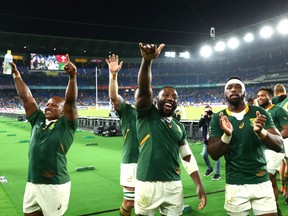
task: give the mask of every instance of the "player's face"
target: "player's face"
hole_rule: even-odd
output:
[[[167,87],[167,88],[162,89],[159,93],[157,99],[157,106],[162,116],[172,116],[173,113],[177,106],[178,95],[175,89]]]
[[[245,92],[243,90],[241,85],[237,83],[233,84],[233,83],[229,85],[228,85],[225,91],[226,98],[229,104],[235,105],[239,105],[240,103],[244,101],[245,96]]]
[[[46,105],[46,107],[44,111],[46,119],[50,120],[59,119],[63,114],[63,108],[64,108],[63,104],[63,100],[61,98],[55,97],[53,97],[49,99]]]
[[[264,108],[266,108],[269,104],[270,106],[270,102],[271,98],[269,96],[268,92],[264,90],[262,90],[258,92],[257,95],[257,101],[259,105],[260,106]]]

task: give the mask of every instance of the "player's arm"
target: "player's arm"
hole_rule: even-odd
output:
[[[279,121],[281,125],[281,130],[280,132],[283,138],[284,139],[288,138],[288,112],[285,112],[287,111],[281,108],[280,110],[279,108],[279,112],[280,112],[278,116],[279,116]]]
[[[279,131],[275,128],[271,128],[265,129],[264,126],[267,119],[268,118],[264,115],[263,115],[258,111],[256,111],[256,120],[255,118],[253,129],[255,133],[261,141],[266,147],[277,152],[279,152],[284,148],[283,143],[283,139]],[[268,121],[273,121],[269,119],[271,118],[270,115]]]
[[[122,67],[123,63],[123,61],[120,62],[120,64],[118,64],[119,60],[118,55],[112,54],[112,57],[110,54],[107,60],[106,58],[105,60],[108,65],[109,69],[109,96],[114,106],[115,110],[118,110],[120,106],[123,101],[123,99],[118,93],[118,73]]]
[[[223,132],[223,134],[218,137],[209,137],[207,149],[208,154],[210,155],[212,159],[216,161],[222,157],[228,150],[230,141],[231,141],[232,137],[233,127],[232,125],[226,116],[221,112],[219,115],[219,126]],[[213,115],[210,125],[211,130],[215,130],[218,126],[212,122],[216,119],[215,118]]]
[[[208,140],[207,151],[211,158],[216,161],[222,157],[228,150],[229,146],[228,145],[229,143],[227,144],[222,141],[221,138],[209,138]]]
[[[36,111],[38,110],[38,107],[36,102],[30,90],[27,85],[26,85],[22,79],[21,75],[17,68],[16,64],[13,62],[9,63],[12,67],[12,73],[15,84],[16,89],[18,94],[23,102],[23,104],[25,111],[27,117],[28,117]]]
[[[148,107],[152,104],[153,100],[152,87],[151,89],[152,75],[151,68],[153,59],[157,58],[161,52],[161,51],[165,45],[161,44],[157,49],[157,46],[153,44],[148,44],[144,46],[142,43],[139,43],[140,53],[141,51],[142,60],[139,71],[138,76],[138,90],[136,96],[136,100],[135,102],[137,109],[143,109]]]
[[[284,139],[287,138],[288,138],[288,124],[283,126],[282,127],[281,134]]]
[[[75,65],[70,61],[69,56],[70,55],[66,54],[67,62],[64,67],[65,72],[69,75],[69,79],[65,94],[64,113],[65,116],[70,120],[74,120],[78,117],[77,106],[78,89],[77,82],[77,69]]]
[[[205,207],[207,199],[205,191],[202,183],[201,178],[199,174],[199,170],[198,165],[194,156],[188,144],[188,143],[185,144],[180,146],[179,149],[179,156],[181,160],[182,164],[186,171],[190,176],[194,183],[196,187],[196,191],[200,202],[198,206],[198,209],[202,209]]]

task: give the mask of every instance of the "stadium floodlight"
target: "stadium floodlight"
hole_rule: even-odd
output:
[[[273,33],[273,31],[271,27],[269,26],[264,26],[260,31],[260,36],[265,39],[267,39],[271,37]]]
[[[179,52],[179,57],[182,58],[189,59],[190,57],[190,53],[187,51],[183,52]]]
[[[230,49],[236,49],[239,45],[239,40],[235,37],[233,37],[229,39],[227,44]]]
[[[170,57],[174,58],[176,56],[176,52],[172,51],[168,52],[169,51],[165,52],[165,56],[164,54],[165,57]]]
[[[277,27],[277,31],[281,34],[285,35],[288,34],[288,19],[283,19],[285,20],[281,20],[278,25]]]
[[[217,42],[214,48],[215,51],[217,52],[221,52],[225,50],[226,46],[224,42],[222,41],[218,41],[220,42]]]
[[[210,46],[206,45],[202,46],[204,47],[201,47],[200,51],[200,55],[205,58],[207,58],[211,56],[212,52],[212,48]]]
[[[250,33],[248,33],[243,37],[244,41],[248,42],[248,43],[253,41],[254,39],[254,35],[253,34],[249,32]]]

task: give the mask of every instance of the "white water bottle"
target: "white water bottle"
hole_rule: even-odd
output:
[[[13,61],[13,56],[11,54],[11,50],[7,50],[7,52],[4,57],[3,68],[3,74],[11,74],[12,72],[12,68],[10,64],[8,63]]]

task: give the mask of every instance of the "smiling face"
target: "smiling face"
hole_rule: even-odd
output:
[[[50,98],[47,103],[44,111],[46,119],[51,120],[59,119],[63,114],[64,104],[64,99],[55,96],[55,97]]]
[[[225,95],[228,102],[228,103],[233,105],[236,106],[240,105],[240,103],[244,101],[245,95],[245,91],[243,91],[242,86],[238,83],[232,83],[228,85],[225,90]]]
[[[177,107],[177,103],[178,97],[177,91],[171,87],[164,87],[159,93],[156,99],[157,106],[162,116],[166,116],[167,117],[172,116],[173,113]]]
[[[257,94],[257,101],[259,105],[260,106],[265,109],[271,104],[271,101],[272,99],[267,91],[263,90],[260,90]]]

